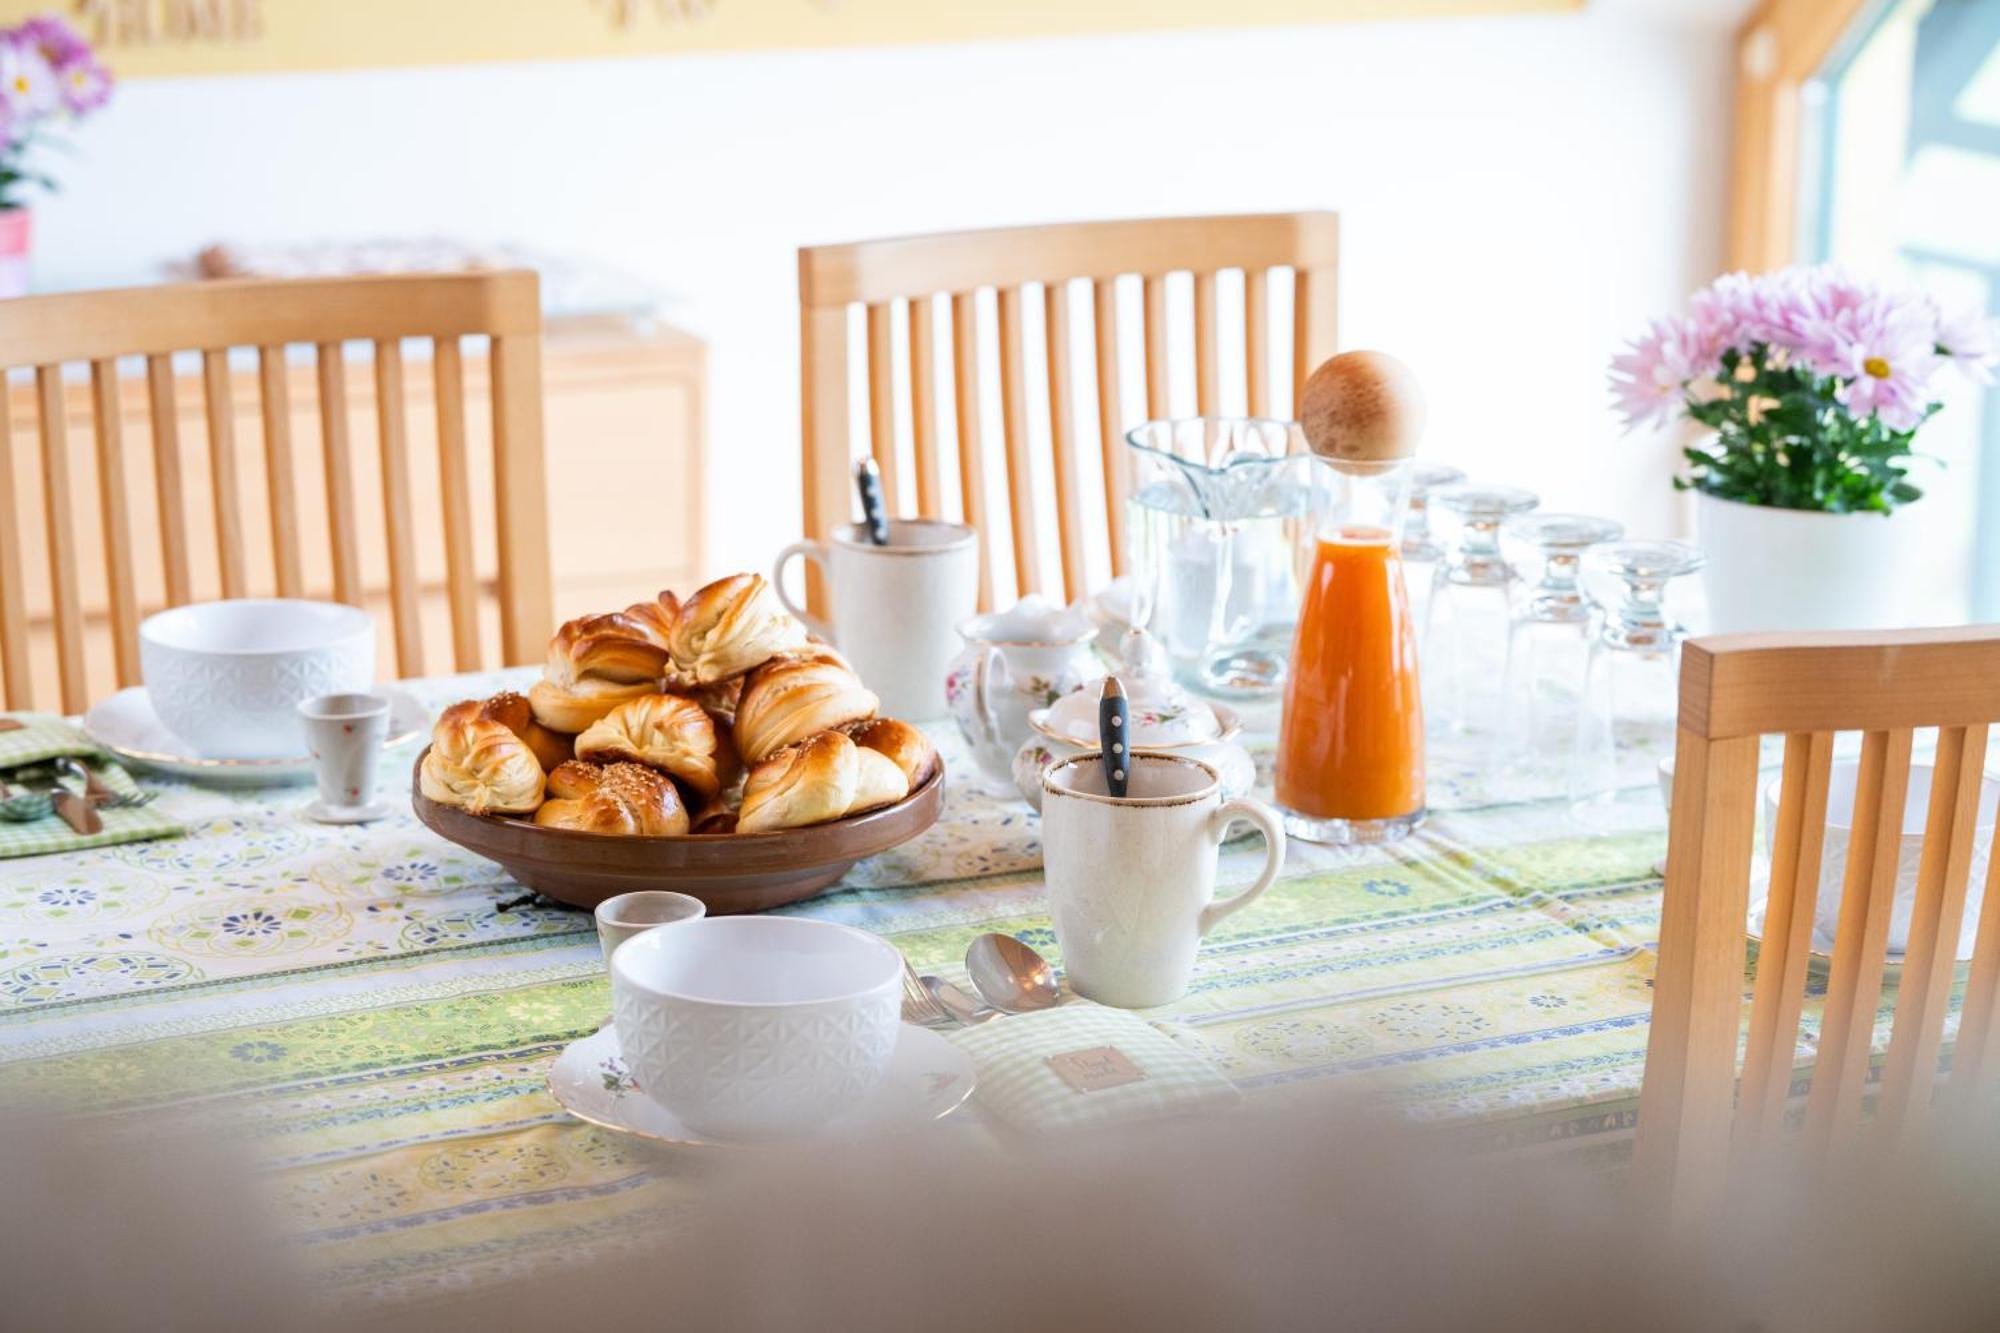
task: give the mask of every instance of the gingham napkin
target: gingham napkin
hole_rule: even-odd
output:
[[[977,1071],[976,1101],[995,1122],[1020,1134],[1076,1129],[1226,1108],[1240,1100],[1240,1093],[1210,1063],[1162,1029],[1129,1012],[1074,998],[1055,1008],[1031,1014],[1005,1016],[946,1035],[972,1057]]]
[[[0,859],[77,850],[182,834],[183,826],[151,806],[100,809],[101,831],[90,835],[79,834],[55,814],[25,824],[0,820]],[[124,769],[106,760],[85,734],[65,720],[46,714],[22,713],[3,715],[24,725],[0,731],[0,776],[14,784],[22,771],[64,756],[80,758],[108,787],[125,794],[138,789]],[[46,789],[47,781],[39,777],[28,785]]]

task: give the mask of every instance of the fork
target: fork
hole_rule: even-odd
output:
[[[905,957],[902,970],[903,986],[902,1015],[905,1021],[926,1028],[936,1028],[956,1025],[956,1020],[923,985]]]
[[[72,757],[61,757],[56,760],[56,767],[62,775],[83,784],[85,798],[94,807],[100,809],[117,809],[142,807],[150,804],[156,799],[158,792],[135,790],[129,793],[120,792],[102,781],[82,762]]]

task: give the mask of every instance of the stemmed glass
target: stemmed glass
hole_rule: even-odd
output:
[[[1410,464],[1410,494],[1401,544],[1401,554],[1407,588],[1411,599],[1410,610],[1413,624],[1425,625],[1429,598],[1436,569],[1446,556],[1445,548],[1434,534],[1430,524],[1429,497],[1432,491],[1464,480],[1465,472],[1447,464],[1420,461]]]
[[[1557,778],[1574,748],[1584,710],[1586,673],[1600,611],[1583,590],[1580,578],[1585,551],[1623,536],[1623,525],[1609,519],[1580,514],[1528,512],[1507,519],[1503,530],[1510,541],[1531,549],[1540,560],[1540,578],[1516,603],[1509,631],[1504,691],[1506,746],[1499,765],[1513,778],[1540,773],[1553,759]]]
[[[1657,830],[1662,818],[1657,786],[1658,761],[1673,754],[1676,736],[1679,650],[1686,631],[1668,616],[1663,599],[1671,580],[1700,570],[1705,558],[1697,548],[1674,540],[1616,542],[1592,552],[1589,566],[1619,580],[1622,595],[1617,605],[1608,609],[1590,651],[1585,680],[1585,709],[1571,772],[1572,813],[1585,825],[1603,832]]]
[[[1540,497],[1527,490],[1506,486],[1462,482],[1433,491],[1430,500],[1458,518],[1458,532],[1447,559],[1436,567],[1420,649],[1425,677],[1425,702],[1428,730],[1493,735],[1499,722],[1512,597],[1520,576],[1503,554],[1498,537],[1506,518],[1535,509]]]

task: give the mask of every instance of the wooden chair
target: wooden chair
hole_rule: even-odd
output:
[[[1910,632],[1726,636],[1692,642],[1684,649],[1670,837],[1654,1003],[1635,1149],[1636,1182],[1655,1192],[1676,1219],[1704,1217],[1725,1198],[1732,1170],[1775,1142],[1785,1124],[1817,897],[1835,731],[1863,732],[1858,784],[1821,1029],[1804,1112],[1802,1149],[1820,1159],[1847,1154],[1862,1134],[1891,1146],[1920,1127],[1937,1103],[1966,1105],[1991,1095],[2000,1066],[2000,849],[1991,858],[1948,1083],[1938,1088],[1940,1050],[1953,984],[1989,725],[2000,718],[2000,626]],[[1894,893],[1914,728],[1939,728],[1911,933],[1869,1125],[1862,1118]],[[1745,1037],[1741,1024],[1746,958],[1745,929],[1761,735],[1785,735],[1780,801],[1772,844],[1770,894]]]
[[[119,686],[138,681],[138,620],[153,607],[268,590],[282,596],[328,595],[357,605],[373,598],[363,572],[381,564],[369,532],[386,548],[386,601],[398,675],[423,672],[420,559],[439,544],[457,668],[480,667],[481,544],[496,569],[501,655],[508,662],[536,660],[546,648],[551,602],[540,392],[539,280],[529,271],[486,274],[212,282],[34,297],[0,303],[0,368],[31,368],[40,462],[40,512],[26,503],[33,467],[16,468],[13,428],[0,394],[0,664],[10,708],[35,704],[30,657],[30,603],[47,607],[62,708],[74,712],[86,706],[86,621],[103,612]],[[413,502],[403,339],[429,339],[440,513],[420,517]],[[377,468],[351,443],[344,343],[372,343]],[[259,461],[237,444],[237,386],[229,352],[254,348],[264,504],[238,474]],[[490,464],[470,444],[462,338],[486,337],[492,445]],[[318,398],[318,440],[294,440],[288,347],[309,346],[316,373],[300,385]],[[205,451],[184,439],[175,368],[176,353],[199,366],[205,412]],[[95,456],[72,448],[66,403],[77,386],[64,366],[87,362]],[[72,472],[95,470],[100,562],[73,503]],[[47,602],[31,583],[20,534],[25,526],[45,533]],[[326,537],[306,550],[301,519],[301,492],[323,492]],[[120,418],[150,413],[150,461],[127,445]],[[474,494],[490,492],[497,525],[491,548],[474,528]],[[248,558],[264,544],[250,517],[260,506],[268,523],[270,578]],[[213,561],[190,531],[190,507],[213,525]],[[359,473],[384,507],[381,522],[360,510]],[[140,357],[145,375],[121,378],[119,359]],[[153,505],[133,493],[150,470]],[[207,472],[208,494],[183,479]]]
[[[1192,356],[1196,412],[1211,416],[1224,411],[1217,275],[1235,270],[1242,275],[1244,407],[1251,416],[1294,412],[1290,392],[1280,403],[1273,386],[1282,368],[1292,389],[1334,348],[1338,226],[1331,212],[1084,223],[931,235],[801,249],[804,530],[817,538],[850,518],[850,309],[862,307],[868,444],[895,504],[906,452],[913,469],[915,510],[923,516],[958,517],[981,532],[981,607],[992,605],[995,552],[990,519],[1007,510],[1013,587],[1020,594],[1041,589],[1043,576],[1036,497],[1041,469],[1031,443],[1041,414],[1031,420],[1025,310],[1040,289],[1046,428],[1063,591],[1072,598],[1085,590],[1086,566],[1085,475],[1094,469],[1101,479],[1109,570],[1124,567],[1124,431],[1138,420],[1122,393],[1118,280],[1131,277],[1139,287],[1145,417],[1170,415],[1168,275],[1192,274]],[[984,457],[979,292],[994,290],[1005,496],[989,497]],[[956,516],[945,512],[937,357],[939,320],[945,324],[959,497]],[[1085,458],[1075,364],[1087,339],[1098,461],[1093,469]],[[905,389],[909,410],[907,451],[899,440],[894,328],[907,320]],[[1274,358],[1271,333],[1282,308],[1273,304],[1275,270],[1288,272],[1291,310],[1287,342]],[[1090,330],[1072,330],[1071,287],[1088,283]]]

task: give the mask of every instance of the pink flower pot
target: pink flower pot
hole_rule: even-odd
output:
[[[31,237],[31,212],[26,208],[0,209],[0,299],[25,295],[29,288]]]

